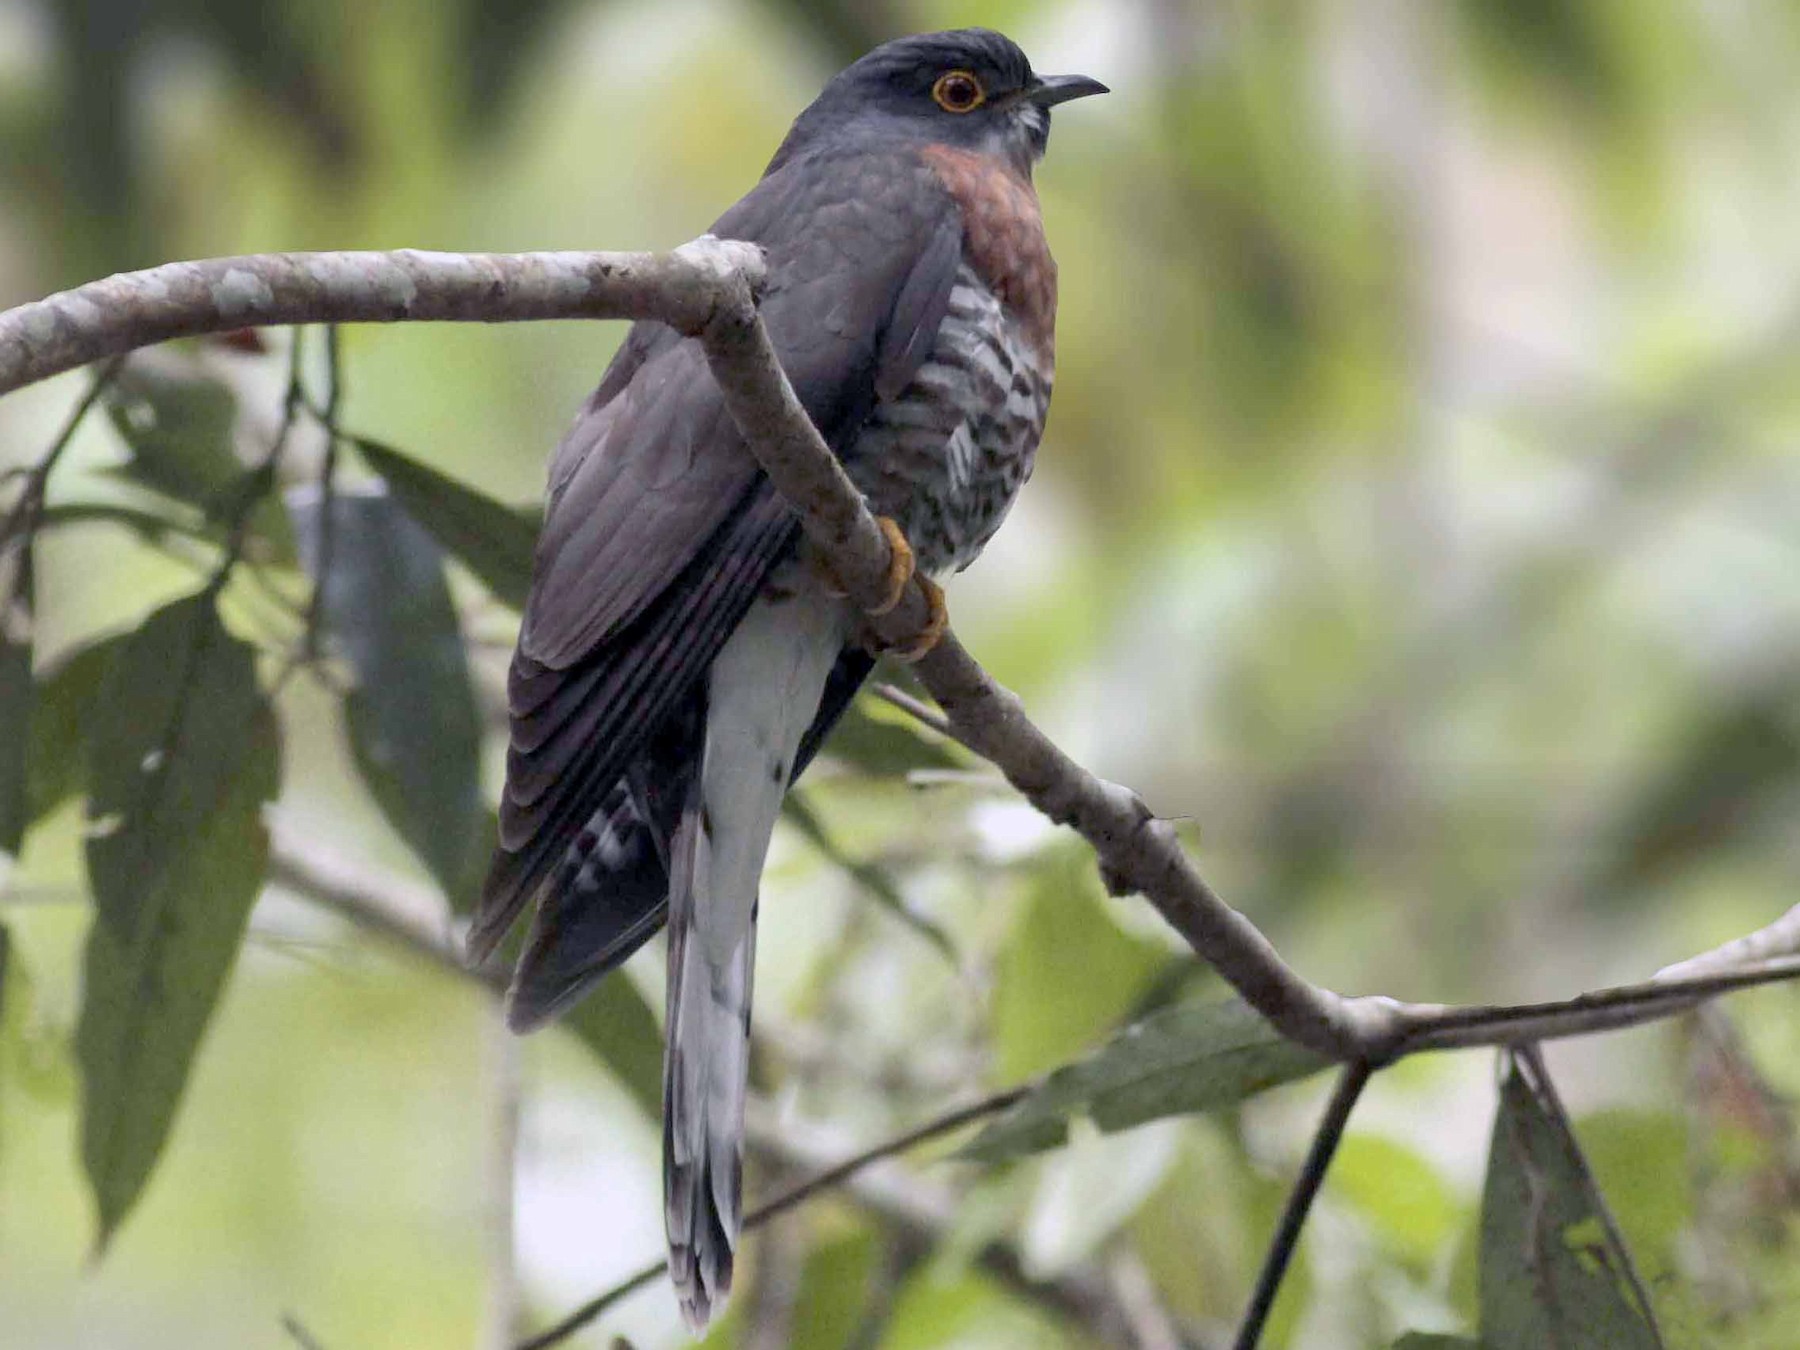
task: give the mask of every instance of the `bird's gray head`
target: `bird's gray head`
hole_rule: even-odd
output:
[[[818,143],[847,138],[945,144],[1004,156],[1026,173],[1044,154],[1049,135],[1050,109],[1058,103],[1108,91],[1102,83],[1084,76],[1037,77],[1021,48],[996,31],[974,28],[910,36],[881,45],[839,73],[798,118],[770,169]]]

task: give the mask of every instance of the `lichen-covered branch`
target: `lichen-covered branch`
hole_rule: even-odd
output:
[[[251,327],[434,320],[494,323],[551,319],[659,319],[685,332],[697,332],[725,307],[742,313],[765,274],[759,249],[751,245],[708,240],[665,254],[548,252],[496,255],[419,251],[282,253],[174,263],[106,278],[0,313],[0,395],[88,363],[167,340]]]

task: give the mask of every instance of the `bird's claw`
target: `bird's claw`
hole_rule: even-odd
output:
[[[904,664],[912,664],[922,659],[936,647],[948,628],[949,618],[944,593],[941,587],[927,576],[919,575],[917,579],[928,606],[928,618],[917,639],[906,647],[889,652],[892,658]]]
[[[890,552],[886,596],[879,604],[867,611],[872,617],[880,617],[890,612],[899,604],[916,569],[916,560],[912,547],[897,522],[888,516],[876,516],[876,522],[888,544]]]

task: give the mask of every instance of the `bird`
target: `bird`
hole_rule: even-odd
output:
[[[863,616],[804,544],[796,513],[764,476],[730,417],[698,341],[647,320],[634,325],[550,461],[545,515],[508,681],[509,741],[497,847],[468,933],[470,960],[486,961],[529,906],[533,912],[507,994],[507,1020],[519,1032],[550,1022],[668,924],[663,1123],[665,1212],[671,1279],[688,1325],[701,1331],[729,1294],[738,1235],[756,921],[763,865],[780,804],[881,656]],[[945,610],[937,579],[969,565],[996,531],[1032,470],[1052,393],[1057,276],[1033,183],[1056,105],[1108,90],[1089,76],[1039,76],[1014,41],[987,29],[904,36],[875,48],[833,77],[793,123],[757,184],[712,225],[711,235],[760,245],[768,270],[759,312],[795,394],[887,533],[895,560],[890,604],[916,573],[930,603],[931,622],[903,659],[917,659],[943,632]]]

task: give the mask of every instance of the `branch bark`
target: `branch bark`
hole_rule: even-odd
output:
[[[92,282],[0,314],[0,395],[85,364],[167,340],[251,327],[312,324],[441,320],[497,323],[551,319],[658,319],[688,334],[704,329],[718,310],[746,311],[762,283],[765,269],[757,247],[707,238],[667,254],[544,252],[505,255],[399,251],[268,254],[174,263]]]

